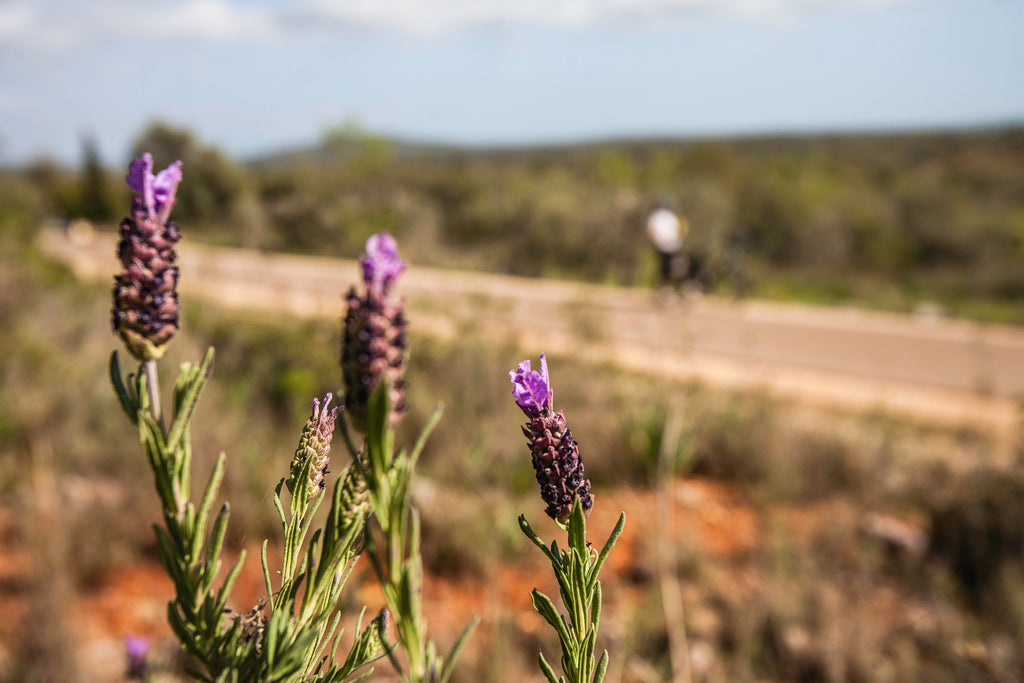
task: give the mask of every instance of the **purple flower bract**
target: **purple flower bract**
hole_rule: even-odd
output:
[[[381,296],[387,295],[396,278],[404,271],[408,264],[399,258],[395,239],[388,232],[381,232],[370,237],[367,241],[365,255],[360,258],[363,274],[363,279],[369,291]]]
[[[527,416],[532,418],[551,411],[553,393],[550,384],[546,356],[542,353],[540,357],[540,372],[531,370],[531,360],[523,360],[515,370],[510,371],[510,378],[513,385],[513,395],[517,404]]]
[[[142,156],[132,161],[126,179],[128,186],[140,196],[142,205],[148,218],[159,218],[165,221],[174,202],[177,186],[182,178],[181,168],[182,162],[176,161],[154,176],[152,172],[153,162],[151,154],[145,152]]]

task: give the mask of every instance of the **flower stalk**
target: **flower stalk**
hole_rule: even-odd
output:
[[[595,551],[586,538],[586,518],[593,505],[590,482],[586,479],[578,445],[566,424],[564,413],[553,411],[553,395],[546,357],[540,354],[540,371],[532,371],[530,360],[525,360],[510,372],[514,399],[529,421],[521,428],[527,439],[542,499],[547,505],[545,512],[568,534],[566,550],[560,549],[556,540],[548,546],[534,531],[523,514],[518,519],[520,529],[547,557],[551,563],[567,615],[560,615],[552,599],[535,588],[530,592],[534,608],[557,633],[560,642],[562,677],[557,675],[542,653],[538,653],[538,664],[549,683],[600,683],[606,674],[609,657],[606,649],[598,660],[595,655],[603,592],[597,575],[624,528],[625,516],[623,512],[600,552]]]
[[[406,355],[404,304],[390,296],[392,286],[407,264],[399,259],[395,241],[386,232],[369,238],[362,261],[363,291],[350,290],[344,324],[341,363],[345,385],[346,409],[342,426],[345,441],[351,452],[355,466],[364,470],[374,525],[367,537],[366,550],[385,597],[403,657],[389,649],[389,657],[401,680],[407,683],[447,683],[456,657],[478,620],[473,618],[445,656],[439,655],[436,646],[429,640],[422,605],[423,568],[420,547],[420,523],[418,511],[412,505],[411,488],[415,467],[427,438],[440,418],[441,408],[435,411],[411,449],[396,449],[394,427],[405,412],[404,387]],[[362,447],[356,447],[349,425],[364,435]]]
[[[198,680],[215,682],[264,681],[334,683],[363,677],[359,670],[384,654],[383,636],[388,615],[382,613],[361,631],[362,614],[352,646],[344,660],[338,657],[341,613],[335,608],[346,580],[359,556],[359,539],[365,526],[367,501],[360,470],[351,468],[335,485],[325,526],[310,533],[314,514],[325,497],[327,465],[337,408],[329,408],[331,395],[315,405],[304,429],[288,476],[278,484],[274,498],[286,537],[279,589],[273,591],[265,541],[261,552],[268,599],[241,613],[228,607],[231,590],[246,558],[243,550],[217,587],[230,509],[226,501],[214,513],[227,459],[220,454],[197,505],[191,501],[191,418],[212,369],[214,350],[209,349],[200,365],[181,365],[167,425],[160,406],[157,362],[178,326],[177,271],[173,246],[180,234],[169,218],[180,173],[180,161],[154,176],[149,154],[133,162],[126,181],[135,193],[132,216],[122,223],[121,260],[125,270],[115,277],[112,325],[140,366],[125,377],[116,351],[110,358],[110,377],[121,406],[138,431],[140,444],[150,466],[162,510],[163,525],[154,525],[161,561],[174,586],[175,595],[168,605],[168,620],[184,651],[194,659],[189,673]],[[286,484],[292,498],[287,514],[279,496]]]

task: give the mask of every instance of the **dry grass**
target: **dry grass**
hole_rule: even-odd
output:
[[[908,424],[884,415],[848,415],[780,403],[762,395],[726,394],[698,385],[634,376],[556,356],[550,360],[558,407],[566,411],[598,495],[592,530],[610,529],[609,516],[627,510],[627,530],[607,578],[608,610],[601,637],[613,653],[612,682],[671,680],[663,605],[658,591],[653,484],[659,481],[658,455],[667,452],[673,468],[696,472],[692,481],[670,484],[673,527],[666,565],[681,587],[694,681],[1004,681],[1023,676],[1024,570],[1019,558],[1019,477],[994,467],[976,475],[991,449],[984,436]],[[152,539],[146,521],[157,517],[145,466],[107,383],[105,362],[116,341],[107,328],[107,291],[78,285],[19,244],[7,242],[0,274],[0,378],[0,488],[4,518],[12,520],[0,557],[24,559],[0,584],[6,628],[0,650],[0,679],[19,680],[109,680],[82,665],[106,651],[106,671],[116,675],[118,628],[150,623],[157,636],[163,596],[132,598],[141,607],[155,599],[154,621],[108,618],[107,650],[83,650],[82,610],[134,584],[116,579],[152,572]],[[533,663],[537,648],[555,648],[526,601],[529,589],[551,579],[514,525],[519,510],[540,525],[544,522],[506,374],[527,353],[467,331],[456,348],[413,336],[409,413],[399,437],[408,441],[440,400],[447,412],[423,457],[417,499],[423,510],[429,622],[440,643],[448,643],[472,611],[485,617],[459,672],[459,681],[540,680]],[[230,454],[225,494],[234,508],[229,546],[237,550],[275,532],[267,492],[285,472],[312,395],[338,388],[336,324],[240,316],[188,301],[183,329],[163,367],[198,356],[208,343],[219,349],[215,372],[194,427],[197,474],[203,477],[219,450]],[[865,530],[873,514],[891,518],[933,538],[933,555],[916,558]],[[961,567],[965,559],[985,568],[983,600],[969,601],[973,582]],[[680,424],[679,446],[665,446],[662,435],[669,416]],[[373,583],[363,578],[352,601],[373,603]],[[52,481],[38,488],[38,453],[44,453]],[[982,549],[969,541],[980,535],[991,541]]]

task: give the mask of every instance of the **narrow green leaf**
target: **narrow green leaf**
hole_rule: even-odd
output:
[[[279,516],[282,525],[286,530],[288,526],[287,516],[280,498],[280,491],[285,481],[286,480],[282,479],[275,490],[273,498],[273,502]]]
[[[247,552],[243,549],[229,571],[218,592],[217,599],[217,604],[222,605],[226,604],[228,598],[242,568]]]
[[[193,530],[192,557],[199,557],[202,541],[206,536],[206,529],[216,495],[223,480],[225,468],[226,455],[221,453],[216,462],[203,494]]]
[[[575,638],[570,632],[551,599],[543,593],[536,589],[531,590],[531,596],[534,608],[557,632],[565,648],[571,645],[575,645]]]
[[[267,557],[268,540],[265,539],[262,544],[261,549],[261,563],[264,575],[265,585],[267,593],[268,599],[271,599],[274,594],[272,588],[271,579]]]
[[[124,411],[134,424],[136,422],[137,408],[124,383],[119,361],[118,353],[115,349],[111,354],[109,366],[110,379]]]
[[[439,404],[421,431],[408,457],[410,468],[414,467],[422,451],[429,436],[440,419],[444,411],[444,404]]]
[[[549,683],[562,683],[562,678],[557,677],[553,669],[546,660],[542,652],[538,652],[538,662],[541,669]]]
[[[599,626],[603,595],[600,581],[596,581],[591,604],[590,619],[590,624],[592,629],[596,632]]]
[[[459,653],[467,640],[480,621],[479,615],[474,615],[466,625],[452,646],[444,662],[439,681],[441,683],[447,683],[453,669],[454,663]]]
[[[600,570],[622,532],[625,520],[625,513],[622,511],[616,525],[609,536],[589,574],[587,581],[588,587],[593,585],[596,581]]]
[[[531,526],[522,513],[518,518],[519,525],[524,534],[538,547],[542,550],[549,559],[554,565],[558,562],[557,558],[552,553],[552,552],[533,530]]]
[[[369,478],[372,486],[372,482],[385,475],[390,466],[392,457],[388,435],[390,431],[388,423],[391,408],[388,383],[385,379],[375,388],[370,397],[367,405],[366,444],[373,476]]]
[[[593,630],[589,630],[584,637],[580,650],[585,659],[583,669],[589,672],[592,668],[593,653],[595,648],[596,632]]]
[[[581,557],[585,556],[586,550],[586,520],[579,497],[575,495],[568,525],[568,534],[569,548],[578,552]]]
[[[214,522],[213,528],[209,545],[207,549],[206,558],[206,562],[208,570],[213,568],[219,557],[223,543],[230,513],[230,506],[226,501],[222,506]]]
[[[593,683],[602,683],[606,675],[609,662],[608,650],[604,650],[602,655],[597,664],[596,671],[593,681]]]
[[[183,394],[176,398],[176,413],[168,434],[167,443],[171,449],[175,448],[182,437],[186,426],[190,420],[197,401],[201,392],[210,373],[214,355],[214,347],[209,347],[195,377],[188,384]],[[186,368],[182,367],[182,373],[187,372]]]

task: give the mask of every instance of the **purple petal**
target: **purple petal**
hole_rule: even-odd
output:
[[[182,163],[180,160],[173,163],[165,169],[158,173],[152,183],[154,203],[154,208],[157,213],[162,213],[165,207],[174,200],[176,189],[182,178],[181,168]]]
[[[182,178],[181,168],[182,162],[176,161],[153,177],[153,162],[151,154],[147,152],[131,162],[126,179],[128,186],[141,197],[142,204],[149,218],[158,218],[162,223],[166,223],[170,209],[173,205],[177,187]]]
[[[133,659],[142,659],[146,657],[150,648],[150,644],[149,640],[143,637],[130,635],[125,637],[124,641],[126,651],[129,657]]]
[[[393,237],[385,231],[371,236],[367,241],[365,255],[360,258],[364,282],[370,290],[380,295],[386,295],[396,277],[404,271],[408,264],[398,257],[397,244]]]
[[[541,372],[532,371],[530,359],[522,361],[516,369],[510,372],[510,378],[513,385],[513,395],[517,404],[529,418],[536,417],[551,410],[553,392],[550,385],[545,355],[541,354]]]
[[[131,190],[140,195],[149,215],[154,215],[154,200],[152,183],[153,177],[152,172],[153,162],[151,154],[147,152],[131,162],[126,181]]]

